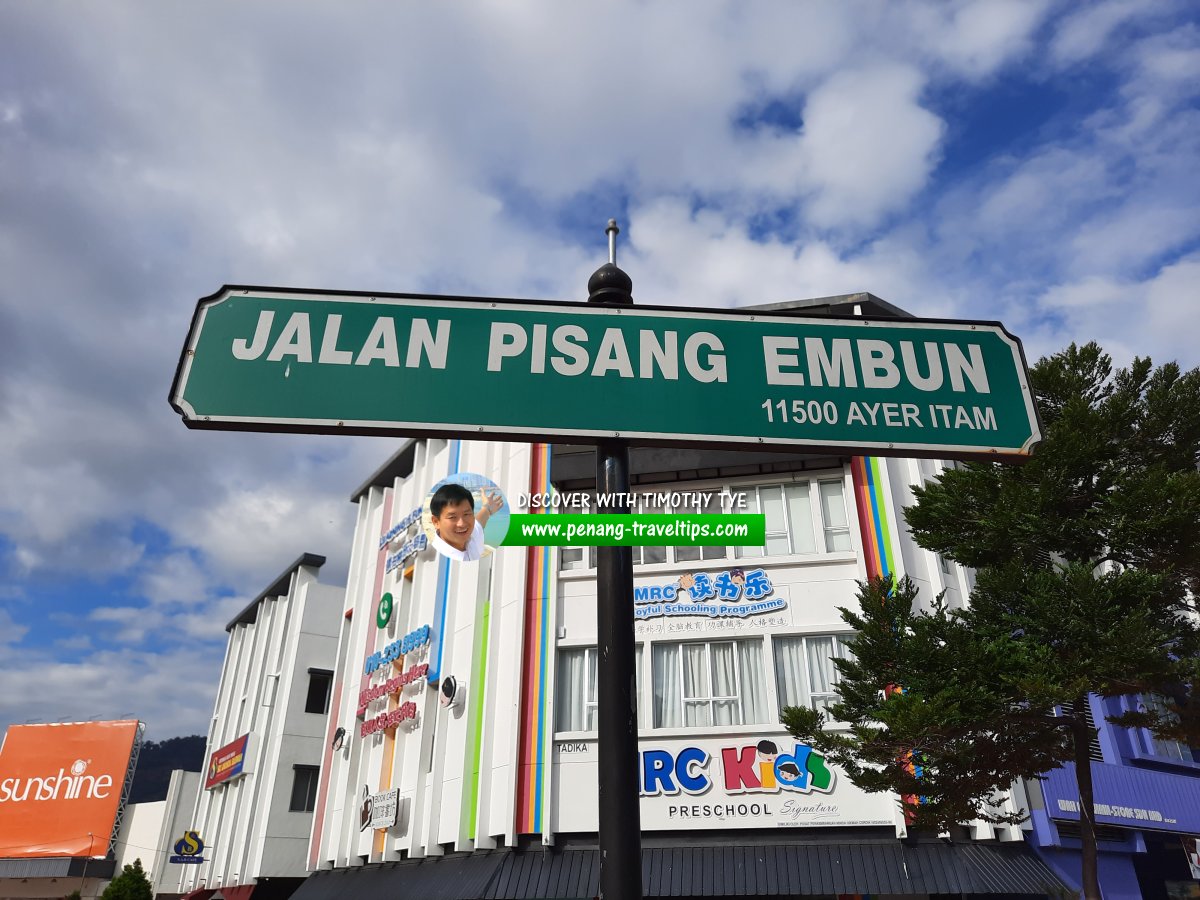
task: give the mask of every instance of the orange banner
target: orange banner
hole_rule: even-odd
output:
[[[103,856],[107,853],[138,728],[137,720],[9,726],[0,755],[0,857]]]

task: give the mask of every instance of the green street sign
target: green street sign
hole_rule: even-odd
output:
[[[1018,457],[1028,455],[1040,436],[1020,342],[998,323],[909,319],[834,318],[731,310],[703,310],[397,294],[336,293],[252,287],[228,287],[199,302],[172,389],[171,402],[190,428],[572,441],[586,443],[620,437],[634,444],[850,452],[913,456]]]

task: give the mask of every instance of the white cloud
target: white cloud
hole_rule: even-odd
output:
[[[1165,5],[1144,0],[1107,0],[1100,2],[1080,5],[1077,9],[1069,13],[1058,25],[1050,46],[1052,58],[1059,64],[1072,64],[1093,56],[1102,50],[1112,34],[1119,26],[1144,14],[1156,7],[1161,8]]]
[[[639,233],[628,270],[635,272],[634,299],[644,303],[705,307],[743,306],[867,291],[903,306],[911,301],[913,314],[936,315],[947,308],[932,289],[932,280],[904,238],[877,241],[866,252],[847,259],[826,243],[814,239],[800,247],[778,240],[756,240],[750,236],[747,224],[707,210],[692,212],[684,202],[666,199],[632,211]]]
[[[948,20],[944,31],[933,44],[937,52],[957,71],[969,77],[979,78],[991,74],[1009,60],[1029,49],[1033,32],[1051,5],[1045,0],[1026,2],[1022,0],[975,0],[951,6],[941,5]]]
[[[30,629],[17,623],[8,610],[0,608],[0,644],[11,644],[18,643]]]
[[[36,603],[40,583],[63,572],[113,587],[85,626],[98,645],[125,641],[129,660],[92,650],[63,618],[64,663],[11,639],[0,656],[1,676],[49,666],[54,675],[39,690],[75,717],[105,706],[104,688],[173,721],[207,718],[203,701],[177,710],[161,698],[170,676],[148,650],[190,646],[190,685],[214,683],[226,621],[304,550],[329,556],[323,580],[336,584],[345,568],[354,509],[346,497],[396,446],[387,440],[186,432],[165,395],[196,299],[227,282],[577,299],[604,252],[601,230],[608,215],[624,215],[621,253],[639,302],[704,307],[761,303],[868,290],[917,314],[1003,319],[1037,353],[1098,335],[1131,351],[1195,359],[1178,298],[1194,295],[1195,257],[1172,261],[1197,239],[1197,29],[1169,24],[1175,3],[1063,5],[1002,0],[744,4],[699,0],[684,8],[630,1],[582,4],[399,5],[367,1],[348,11],[306,1],[280,10],[238,3],[164,7],[79,6],[67,20],[52,6],[12,6],[0,44],[0,271],[0,531],[15,590]],[[1081,60],[1121,87],[1092,95],[1074,81],[1057,83],[1083,110],[945,180],[939,167],[955,99],[1007,78],[1048,78]],[[28,718],[35,686],[19,676],[10,702]],[[571,229],[595,214],[586,242]]]
[[[923,81],[918,71],[910,67],[883,66],[837,73],[809,95],[805,111],[805,126],[799,154],[804,166],[804,182],[815,194],[806,212],[817,227],[876,224],[882,216],[901,207],[924,186],[935,163],[944,125],[938,117],[920,106],[919,97]]]
[[[215,696],[223,651],[209,647],[180,647],[167,654],[131,654],[125,651],[72,652],[59,659],[32,652],[0,660],[0,677],[6,685],[3,712],[0,718],[12,723],[31,721],[81,721],[135,716],[147,723],[147,738],[157,740],[205,731]]]
[[[1064,331],[1098,341],[1122,364],[1137,356],[1150,356],[1159,364],[1176,360],[1186,369],[1200,365],[1195,346],[1195,335],[1197,286],[1200,282],[1200,256],[1194,255],[1164,267],[1148,279],[1128,280],[1094,276],[1054,286],[1045,292],[1040,303],[1042,308],[1061,317],[1065,324]]]

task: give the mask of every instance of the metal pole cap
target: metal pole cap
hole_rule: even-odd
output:
[[[588,284],[589,297],[587,302],[632,305],[633,301],[631,293],[632,281],[629,275],[613,263],[606,263],[596,270],[589,279]]]

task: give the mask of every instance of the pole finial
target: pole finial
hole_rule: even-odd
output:
[[[609,240],[609,261],[598,269],[588,281],[589,302],[597,302],[627,305],[633,303],[631,294],[632,282],[629,276],[616,265],[616,237],[620,230],[615,218],[609,219],[605,231]]]

